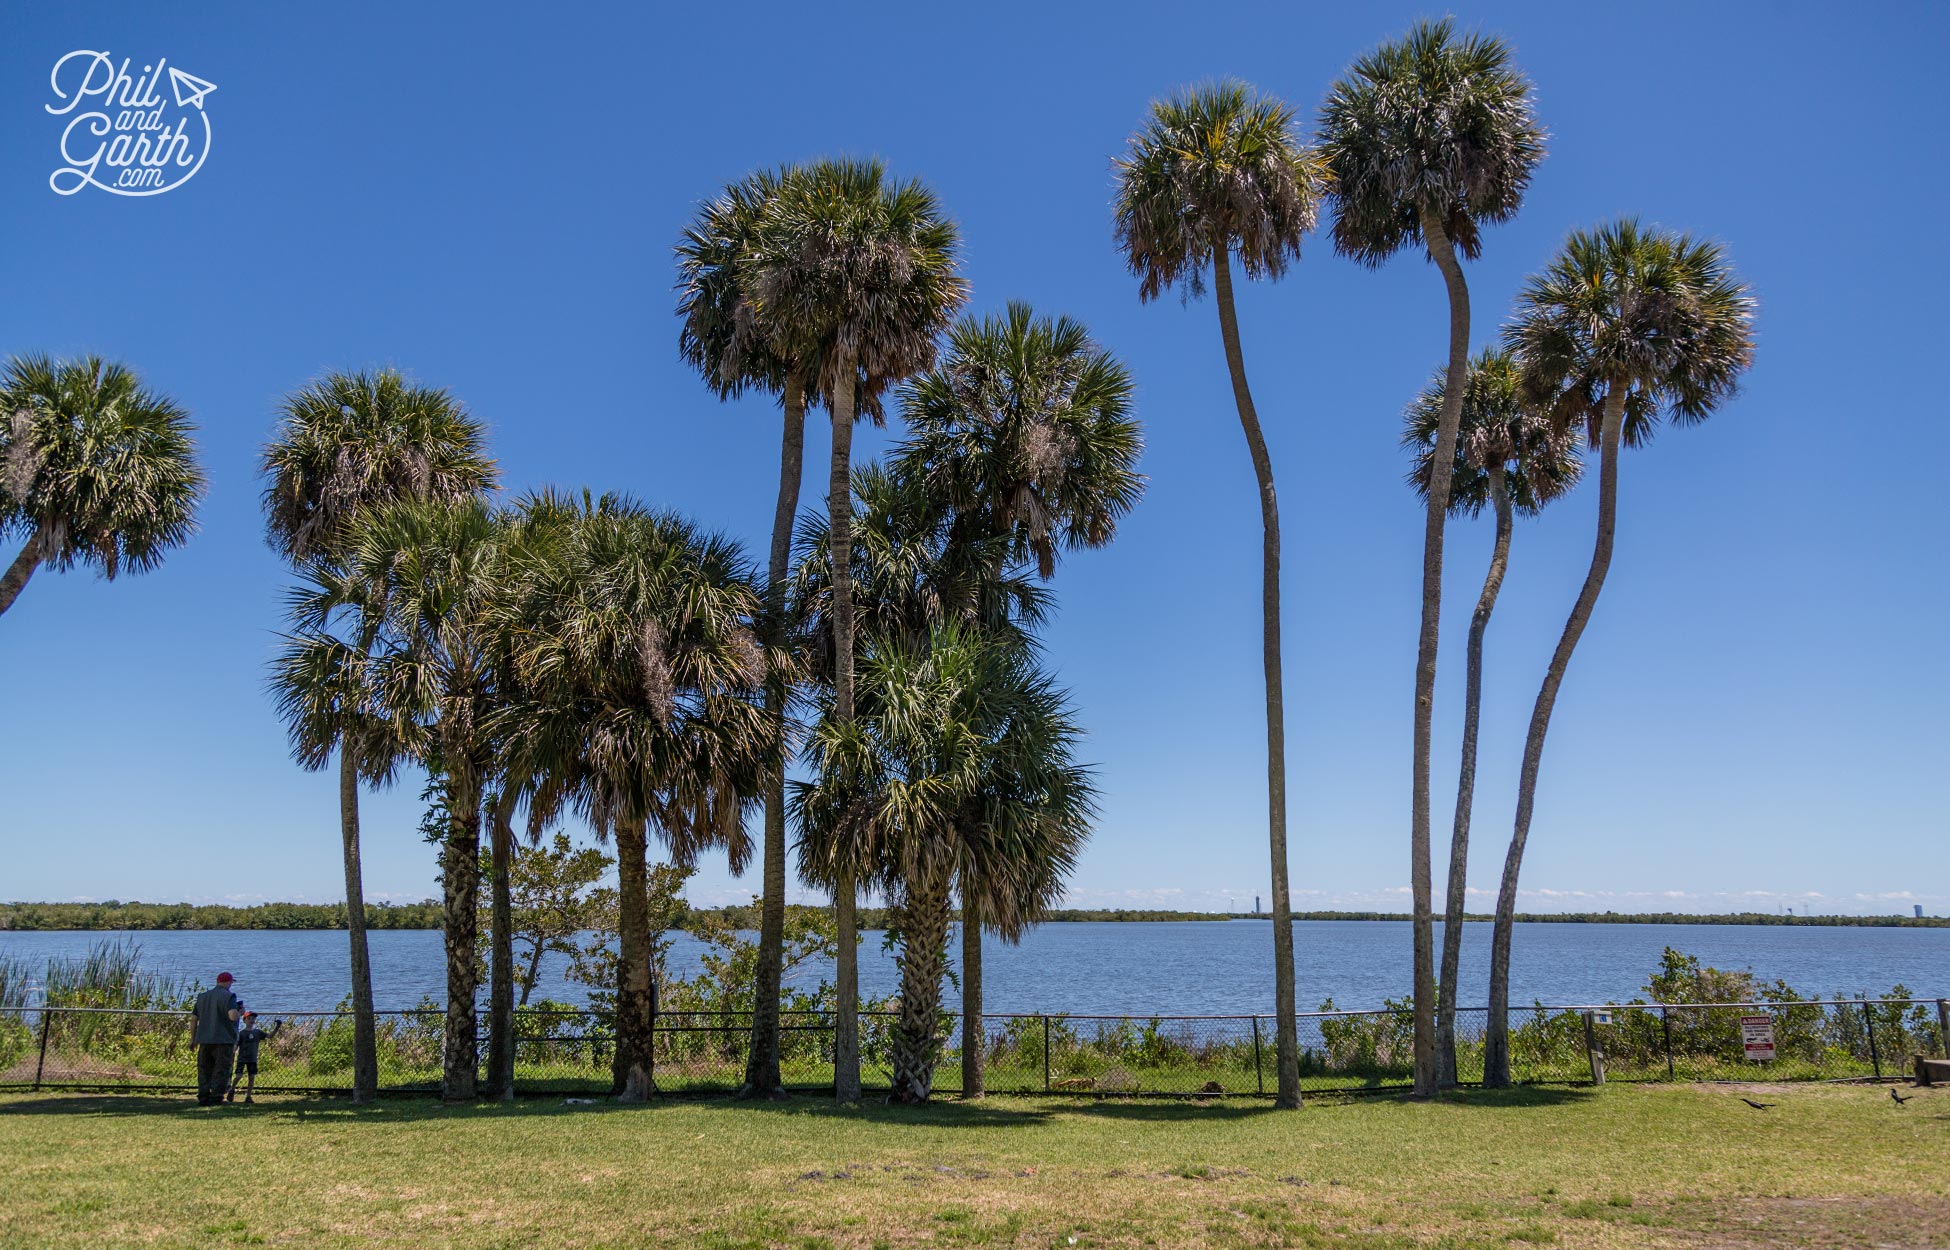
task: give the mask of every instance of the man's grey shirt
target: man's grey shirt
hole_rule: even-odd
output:
[[[228,988],[219,986],[203,992],[196,998],[194,1007],[195,1023],[194,1043],[200,1045],[234,1045],[237,1040],[237,1022],[229,1017],[229,1013],[237,1004],[235,997]]]

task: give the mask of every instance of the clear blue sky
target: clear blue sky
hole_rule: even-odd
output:
[[[334,780],[293,767],[262,685],[286,576],[262,543],[253,464],[280,395],[324,370],[392,364],[457,392],[489,425],[508,483],[632,490],[763,547],[777,476],[777,411],[763,399],[721,406],[676,359],[670,245],[697,201],[755,166],[830,153],[872,153],[931,182],[962,223],[976,311],[1018,299],[1081,318],[1136,371],[1151,490],[1110,550],[1065,561],[1049,654],[1078,699],[1105,796],[1101,828],[1073,883],[1077,905],[1247,906],[1266,889],[1255,497],[1210,303],[1141,305],[1109,237],[1110,164],[1154,96],[1207,76],[1236,75],[1313,110],[1352,56],[1434,10],[1416,6],[1245,5],[1193,21],[1182,5],[923,7],[755,7],[269,6],[17,8],[0,59],[0,351],[99,352],[126,360],[195,413],[212,485],[198,538],[156,573],[115,583],[40,573],[0,626],[0,898],[331,899],[340,893]],[[1949,910],[1945,526],[1941,367],[1949,261],[1936,219],[1950,195],[1939,64],[1950,26],[1940,6],[1482,5],[1457,15],[1513,41],[1553,138],[1525,207],[1470,269],[1478,344],[1493,337],[1521,280],[1574,228],[1624,212],[1721,237],[1761,300],[1758,361],[1743,394],[1703,428],[1667,432],[1623,463],[1619,554],[1557,710],[1525,875],[1527,907],[1553,908]],[[1293,879],[1297,906],[1406,906],[1410,696],[1422,522],[1401,477],[1397,414],[1446,348],[1446,307],[1437,273],[1416,257],[1367,273],[1315,237],[1286,281],[1242,290],[1244,345],[1283,495]],[[53,61],[77,47],[170,62],[213,83],[209,162],[188,185],[147,200],[49,191],[60,121],[43,112]],[[1474,885],[1493,890],[1508,832],[1523,726],[1545,660],[1588,559],[1595,490],[1522,527],[1490,642]],[[1490,542],[1487,521],[1452,528],[1438,725],[1436,828],[1446,837],[1461,702],[1462,638]],[[435,888],[411,782],[366,804],[368,891],[419,899]],[[750,894],[718,862],[694,882],[700,902]],[[806,461],[823,464],[826,438],[815,423]]]

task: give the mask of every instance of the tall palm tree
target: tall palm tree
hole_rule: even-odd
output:
[[[1555,260],[1526,284],[1504,338],[1521,363],[1525,399],[1564,428],[1581,427],[1587,444],[1599,450],[1598,526],[1591,564],[1547,669],[1531,717],[1521,767],[1513,832],[1500,885],[1493,938],[1485,1082],[1492,1085],[1509,1084],[1508,969],[1520,866],[1532,819],[1539,768],[1550,717],[1572,653],[1590,619],[1612,559],[1616,519],[1619,451],[1648,440],[1661,420],[1685,426],[1706,420],[1733,392],[1752,359],[1754,300],[1718,243],[1625,220],[1572,234]]]
[[[1029,646],[964,624],[936,629],[921,645],[902,636],[872,638],[862,657],[858,717],[853,722],[824,721],[814,733],[811,752],[816,780],[794,784],[802,860],[808,877],[830,879],[841,870],[880,885],[895,904],[901,974],[900,1010],[893,1041],[893,1101],[919,1104],[929,1098],[940,1047],[941,983],[945,970],[950,882],[973,861],[988,892],[1020,900],[1018,911],[1038,906],[1071,870],[1089,830],[1095,799],[1087,770],[1073,762],[1077,731],[1063,694],[1035,666]]]
[[[775,352],[790,360],[819,362],[809,384],[828,401],[833,431],[828,491],[837,651],[834,715],[843,723],[853,715],[853,613],[849,570],[852,435],[864,396],[870,414],[887,387],[932,365],[937,339],[966,299],[966,282],[957,274],[959,234],[932,191],[918,180],[891,182],[879,161],[826,160],[793,170],[783,180],[762,218],[748,259],[754,315]],[[847,1103],[859,1098],[857,944],[855,885],[843,876],[834,881],[838,948],[837,969],[836,1098]]]
[[[999,316],[965,317],[951,330],[944,362],[902,390],[902,412],[911,432],[897,455],[896,473],[919,482],[948,516],[946,539],[964,558],[986,567],[982,578],[993,585],[1004,584],[1004,563],[1033,562],[1043,580],[1052,576],[1061,550],[1106,546],[1143,491],[1141,426],[1131,414],[1134,389],[1128,370],[1071,317],[1037,317],[1029,304],[1017,302]],[[984,1095],[982,1000],[983,883],[973,862],[960,867],[963,1096]],[[988,925],[999,934],[1014,933],[1008,926]]]
[[[205,491],[205,477],[196,460],[190,415],[170,398],[145,387],[128,367],[93,356],[60,363],[43,354],[10,359],[0,377],[0,537],[17,535],[25,541],[0,578],[0,615],[7,611],[40,565],[64,572],[79,564],[92,567],[110,581],[125,571],[147,572],[194,533],[196,508]]]
[[[712,847],[725,847],[737,872],[750,853],[742,821],[777,753],[776,720],[765,703],[769,659],[761,639],[761,594],[735,544],[621,496],[576,502],[545,494],[524,501],[524,516],[547,518],[509,546],[506,592],[496,610],[496,631],[508,639],[517,697],[505,704],[499,723],[511,772],[531,779],[531,828],[538,829],[566,808],[577,812],[617,842],[619,883],[616,1091],[623,1101],[641,1101],[654,1092],[654,1013],[647,849],[653,831],[681,864]]]
[[[353,518],[373,508],[410,500],[453,501],[484,495],[497,485],[497,468],[487,454],[485,429],[447,390],[414,384],[395,370],[330,374],[292,393],[282,401],[280,426],[260,458],[268,542],[294,567],[343,554]],[[380,737],[363,744],[354,729],[379,730],[362,690],[364,657],[370,652],[382,615],[374,611],[354,632],[353,656],[323,646],[312,659],[331,662],[312,676],[332,680],[285,710],[294,752],[307,769],[322,768],[341,744],[339,792],[353,1015],[353,1100],[362,1103],[376,1096],[378,1077],[374,1014],[363,902],[358,791],[362,774],[371,782],[390,777],[397,747]],[[297,675],[281,664],[273,686],[286,693]]]
[[[1509,48],[1497,38],[1457,33],[1451,19],[1418,22],[1404,37],[1365,55],[1331,88],[1321,113],[1321,149],[1334,183],[1336,251],[1377,269],[1402,249],[1419,244],[1445,278],[1450,312],[1449,353],[1425,519],[1422,603],[1415,686],[1412,782],[1411,869],[1414,915],[1415,1091],[1426,1096],[1437,1088],[1431,852],[1431,752],[1445,520],[1468,363],[1470,324],[1468,290],[1459,259],[1479,256],[1481,226],[1513,217],[1544,149],[1545,133],[1534,118],[1529,80],[1513,66]]]
[[[727,186],[717,198],[699,208],[678,242],[680,353],[722,400],[734,399],[750,387],[779,394],[783,415],[780,479],[770,547],[764,609],[768,645],[781,645],[793,534],[803,474],[803,439],[809,380],[816,373],[817,358],[785,358],[761,332],[749,292],[748,266],[759,225],[788,171],[760,171]],[[780,1097],[780,1013],[786,874],[784,757],[766,783],[759,937],[751,1034],[743,1095],[751,1097]],[[778,686],[768,691],[767,706],[776,723],[775,737],[784,744],[788,690]]]
[[[1177,285],[1188,298],[1202,293],[1206,266],[1212,270],[1221,334],[1237,410],[1257,480],[1262,524],[1262,611],[1276,1003],[1277,1106],[1293,1108],[1301,1102],[1286,831],[1284,708],[1280,640],[1280,527],[1272,466],[1247,381],[1238,331],[1231,265],[1235,253],[1248,279],[1278,279],[1299,256],[1302,237],[1314,226],[1324,178],[1316,154],[1301,144],[1295,130],[1293,109],[1284,102],[1231,81],[1190,88],[1152,106],[1151,115],[1120,161],[1115,213],[1115,235],[1146,303]]]
[[[1447,880],[1437,1022],[1438,1080],[1445,1087],[1458,1082],[1454,1030],[1466,893],[1467,860],[1479,735],[1484,639],[1507,568],[1515,512],[1531,516],[1575,485],[1581,471],[1574,433],[1560,429],[1522,401],[1516,360],[1506,349],[1486,348],[1471,361],[1450,482],[1449,515],[1474,517],[1489,505],[1496,521],[1491,557],[1469,630],[1461,759]],[[1403,445],[1416,453],[1408,482],[1425,501],[1434,475],[1434,457],[1446,388],[1446,370],[1439,370],[1406,412]]]
[[[477,959],[481,819],[489,785],[498,772],[500,756],[493,733],[500,695],[488,611],[503,582],[504,517],[477,497],[455,501],[412,500],[363,511],[352,519],[342,561],[323,558],[307,564],[301,611],[307,637],[322,634],[335,613],[348,608],[358,615],[360,635],[375,638],[366,666],[376,706],[389,735],[437,778],[446,821],[441,853],[447,992],[442,1097],[450,1101],[473,1100],[478,1090]]]

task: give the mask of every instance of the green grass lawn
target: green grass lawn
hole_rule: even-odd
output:
[[[872,1104],[845,1111],[811,1096],[773,1105],[677,1100],[641,1108],[565,1106],[557,1100],[458,1108],[398,1100],[358,1111],[341,1102],[276,1096],[253,1107],[198,1109],[186,1098],[44,1094],[0,1096],[0,1247],[219,1246],[788,1248],[950,1246],[1088,1247],[1727,1246],[1950,1246],[1950,1090],[1923,1090],[1899,1109],[1882,1086],[1614,1086],[1599,1090],[1532,1088],[1419,1103],[1390,1097],[1316,1102],[1294,1115],[1263,1103],[1005,1098],[912,1110]],[[1778,1106],[1758,1113],[1739,1101],[1741,1093]]]

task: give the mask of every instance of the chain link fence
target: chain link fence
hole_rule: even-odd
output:
[[[1511,1012],[1511,1067],[1518,1082],[1767,1080],[1774,1081],[1882,1078],[1906,1075],[1918,1055],[1945,1056],[1950,1000],[1874,999],[1779,1003],[1530,1008]],[[979,1036],[968,1040],[955,1017],[945,1017],[934,1091],[961,1093],[965,1040],[980,1046],[985,1089],[991,1093],[1260,1095],[1276,1085],[1275,1020],[1270,1016],[1151,1017],[1004,1014],[985,1016]],[[0,1012],[0,1088],[194,1089],[197,1059],[186,1014],[48,1007]],[[1303,1089],[1313,1093],[1403,1089],[1412,1083],[1413,1017],[1405,1010],[1305,1013],[1297,1016]],[[597,1012],[520,1009],[516,1017],[516,1092],[598,1096],[610,1092],[614,1041],[609,1021]],[[657,1016],[655,1070],[658,1088],[670,1094],[731,1092],[743,1082],[750,1015],[742,1012],[684,1012]],[[256,1089],[271,1092],[343,1092],[350,1084],[353,1027],[348,1013],[259,1013],[280,1023],[260,1048]],[[396,1095],[438,1091],[445,1015],[434,1011],[381,1012],[377,1022],[381,1090]],[[833,1021],[826,1013],[787,1013],[782,1018],[782,1075],[788,1088],[815,1092],[833,1085]],[[860,1016],[863,1084],[888,1087],[895,1015],[865,1010]],[[1481,1082],[1487,1010],[1457,1011],[1457,1070],[1464,1084]],[[1770,1058],[1749,1050],[1753,1021],[1764,1016],[1773,1046]]]

